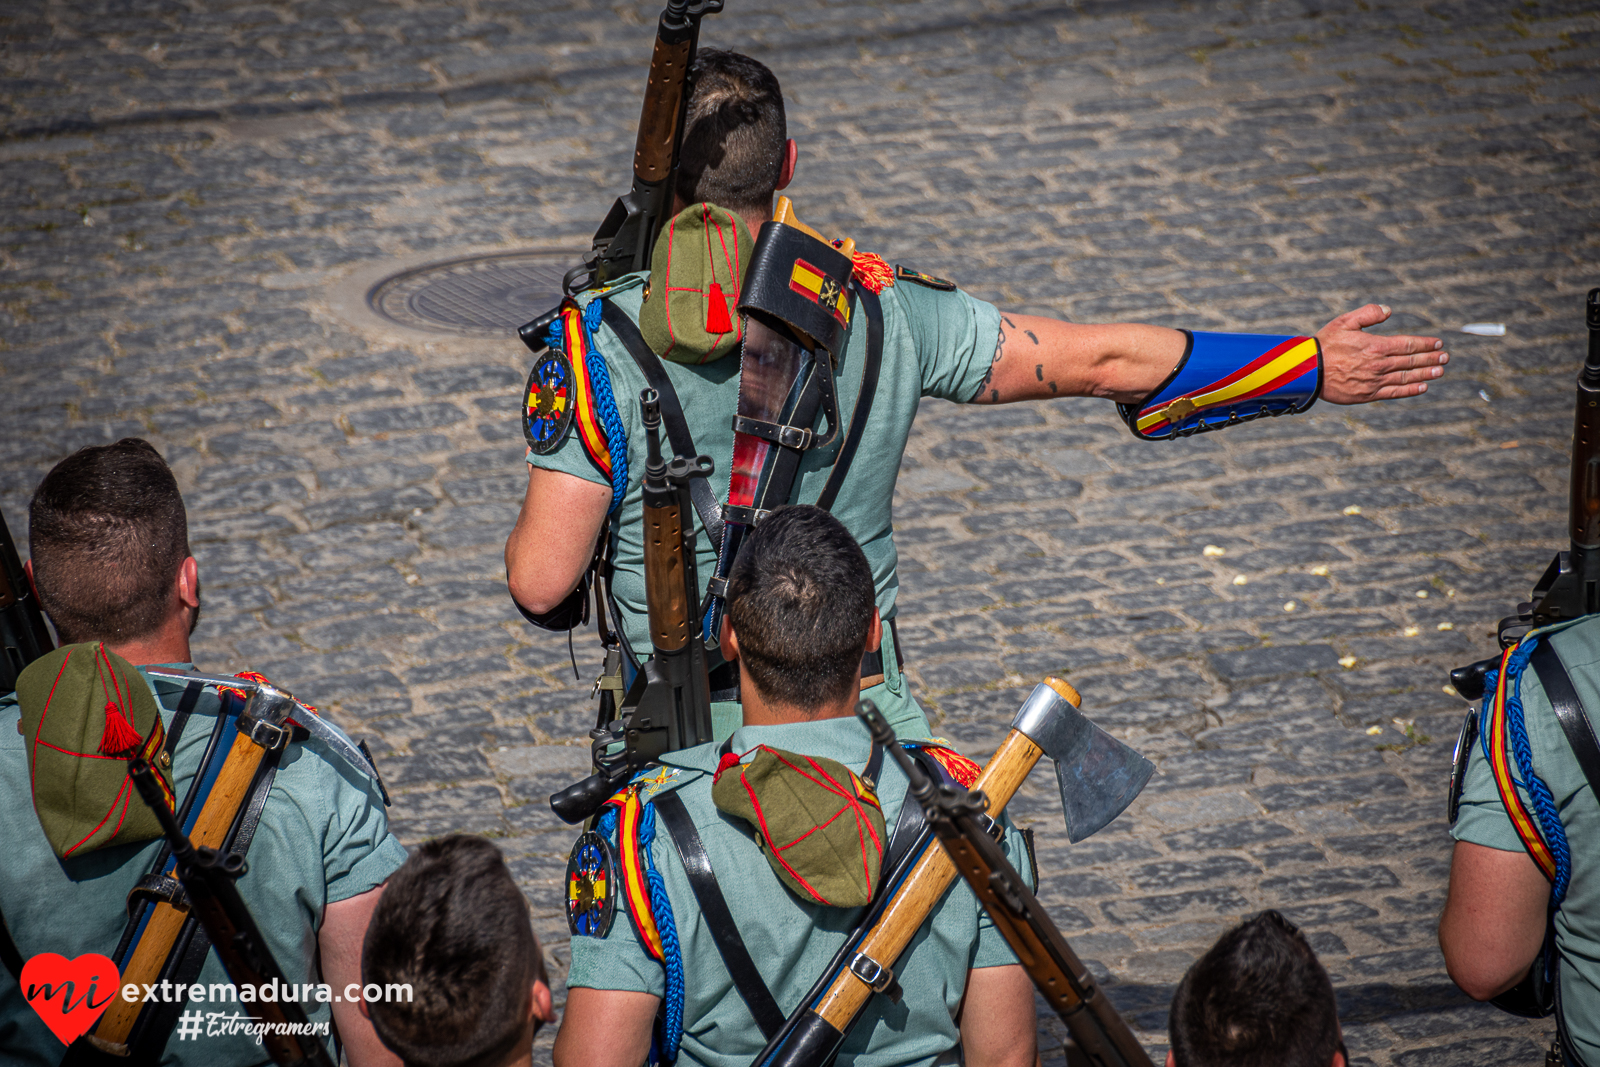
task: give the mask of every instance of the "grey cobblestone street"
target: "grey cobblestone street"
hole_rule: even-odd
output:
[[[802,160],[792,194],[805,221],[1015,310],[1092,320],[1298,334],[1370,299],[1396,308],[1389,329],[1442,335],[1453,354],[1446,377],[1419,400],[1333,408],[1162,446],[1135,441],[1103,400],[979,409],[925,402],[899,480],[895,516],[907,666],[939,731],[983,760],[1030,685],[1053,671],[1083,691],[1085,711],[1155,759],[1161,772],[1128,814],[1088,842],[1067,846],[1048,776],[1036,773],[1011,810],[1039,833],[1044,902],[1160,1059],[1173,983],[1229,923],[1268,906],[1303,924],[1336,980],[1353,1063],[1405,1067],[1539,1063],[1550,1028],[1471,1003],[1450,984],[1434,936],[1449,864],[1443,793],[1463,701],[1443,691],[1446,669],[1491,653],[1493,633],[1564,540],[1571,383],[1582,356],[1582,293],[1600,282],[1600,19],[1592,0],[1255,0],[1227,3],[989,0],[835,3],[729,0],[702,39],[761,57],[782,80]],[[594,639],[554,637],[522,624],[506,596],[501,552],[525,483],[517,402],[529,355],[518,341],[407,330],[366,310],[366,288],[403,267],[484,250],[581,250],[626,176],[657,4],[414,0],[13,0],[0,11],[0,378],[9,407],[0,439],[0,507],[21,536],[28,494],[47,468],[78,445],[148,435],[178,470],[206,595],[196,654],[203,669],[261,670],[371,742],[395,796],[391,820],[407,844],[456,829],[494,836],[526,889],[558,978],[570,959],[560,885],[572,836],[544,799],[586,771]],[[1045,1062],[1062,1061],[1061,1026],[1047,1017]],[[1504,322],[1503,338],[1460,334],[1467,322]]]

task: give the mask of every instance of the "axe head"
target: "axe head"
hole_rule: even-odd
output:
[[[1155,770],[1150,761],[1097,726],[1077,709],[1081,699],[1070,685],[1052,678],[1037,686],[1013,719],[1012,727],[1024,734],[1054,761],[1069,841],[1075,843],[1087,838],[1112,821],[1138,796]]]

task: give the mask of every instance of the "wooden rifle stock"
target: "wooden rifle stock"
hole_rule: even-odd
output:
[[[920,788],[914,784],[911,793],[924,807],[931,828],[1047,1002],[1067,1026],[1077,1048],[1093,1067],[1154,1067],[1129,1028],[995,841],[978,820],[990,803],[978,789],[962,793],[947,787],[938,790],[924,778]],[[906,773],[920,775],[920,770],[911,764]]]
[[[695,57],[700,23],[705,15],[721,11],[723,0],[669,0],[660,18],[636,140],[631,191],[618,199],[596,232],[586,277],[574,278],[586,272],[582,267],[568,276],[567,290],[574,293],[649,267],[656,237],[670,214],[691,88],[690,70]]]
[[[956,866],[945,849],[927,847],[870,928],[838,962],[837,972],[819,995],[808,997],[779,1033],[755,1060],[752,1067],[823,1067],[832,1058],[874,993],[887,991],[893,984],[893,968],[958,874]],[[1002,811],[1042,755],[1042,750],[1022,732],[1013,728],[985,766],[973,786],[988,795],[994,815]],[[1050,684],[1076,706],[1079,696],[1065,683],[1050,679]]]
[[[675,456],[669,463],[661,455],[659,397],[652,388],[641,391],[642,424],[646,430],[647,454],[642,491],[645,529],[644,562],[648,617],[654,654],[636,676],[622,707],[628,769],[638,769],[666,752],[712,741],[708,664],[700,627],[693,519],[688,486],[691,478],[708,476],[714,467],[708,458]]]

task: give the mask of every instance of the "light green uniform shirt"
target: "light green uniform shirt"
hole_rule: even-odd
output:
[[[930,396],[964,403],[973,397],[991,365],[999,334],[999,311],[959,291],[945,293],[903,279],[880,294],[884,317],[883,359],[870,416],[854,460],[831,509],[860,544],[873,571],[877,605],[885,621],[894,617],[898,582],[891,516],[893,495],[900,462],[920,400]],[[594,337],[609,369],[613,394],[628,437],[628,487],[617,517],[614,591],[626,636],[637,655],[650,655],[643,575],[642,481],[646,448],[638,397],[648,383],[620,340],[602,323]],[[701,367],[664,361],[697,449],[716,464],[710,485],[719,501],[726,501],[733,446],[732,419],[737,409],[740,361],[737,352]],[[841,428],[832,446],[807,452],[800,465],[793,501],[808,503],[818,499],[852,420],[866,361],[866,316],[858,301],[838,379]],[[927,722],[893,664],[892,642],[885,633],[885,683],[864,691],[902,736],[926,736]],[[588,456],[574,428],[555,452],[526,457],[531,465],[610,485]],[[643,273],[619,283],[605,295],[636,321],[643,294]],[[716,567],[715,552],[696,514],[697,573],[702,594]],[[739,724],[737,704],[714,708],[720,739]]]
[[[1587,1063],[1600,1063],[1600,807],[1557,720],[1535,670],[1530,665],[1521,676],[1521,697],[1535,771],[1551,790],[1572,852],[1570,890],[1555,917],[1556,941],[1560,956],[1559,978],[1563,1012],[1572,1042]],[[1509,852],[1526,851],[1503,805],[1480,741],[1476,744],[1467,769],[1458,819],[1451,832],[1454,839]],[[1600,617],[1592,616],[1547,636],[1564,664],[1593,724],[1600,730]]]
[[[287,981],[298,984],[322,982],[315,962],[317,935],[326,906],[376,888],[406,860],[406,850],[390,832],[378,786],[316,739],[287,746],[247,855],[248,870],[237,886]],[[160,840],[108,848],[64,860],[57,859],[34,814],[25,739],[19,734],[20,712],[13,693],[0,698],[0,909],[24,960],[48,951],[72,959],[84,953],[113,954],[126,924],[125,897],[153,861]],[[4,968],[0,968],[0,1059],[8,1065],[57,1065],[65,1047],[40,1019]],[[268,1064],[272,1060],[253,1036],[202,1034],[184,1041],[173,1033],[161,1064],[221,1067]],[[220,706],[214,691],[207,689],[197,702],[174,753],[173,780],[177,797],[182,800],[201,760]],[[209,1001],[209,988],[230,983],[214,951],[209,954],[198,981],[207,987],[208,1002],[191,1001],[187,1010],[226,1016],[249,1011],[249,1005]],[[182,683],[152,679],[167,729],[182,691]],[[331,1005],[313,1002],[301,1005],[311,1022],[331,1021]]]
[[[663,760],[679,771],[658,788],[677,791],[696,826],[740,934],[781,1010],[791,1016],[865,911],[804,903],[773,873],[746,823],[716,810],[710,793],[720,747],[712,743],[668,754]],[[875,994],[841,1048],[840,1067],[896,1067],[951,1062],[960,1037],[954,1019],[971,969],[1015,964],[1017,959],[968,886],[958,878],[894,968],[904,993],[899,1005]],[[680,1062],[712,1067],[747,1067],[766,1043],[722,962],[666,827],[658,817],[652,855],[668,892],[682,953],[686,985]],[[574,936],[568,986],[665,994],[664,969],[643,947],[619,893],[617,913],[606,939]],[[743,754],[761,744],[840,761],[860,775],[871,758],[871,740],[864,726],[850,717],[795,724],[742,728],[732,735],[732,750]],[[885,753],[877,790],[891,835],[906,797],[907,780],[889,753]],[[1020,835],[1005,819],[1007,858],[1032,885],[1031,870]]]

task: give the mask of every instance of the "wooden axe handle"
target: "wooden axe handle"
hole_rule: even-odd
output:
[[[198,816],[190,837],[196,847],[220,848],[235,820],[267,750],[240,733],[235,739],[210,793]],[[190,912],[167,903],[156,905],[121,979],[123,984],[151,984],[155,982]],[[113,1046],[125,1043],[144,1005],[143,1000],[129,1003],[120,996],[113,998],[94,1030],[94,1037]],[[143,803],[135,795],[129,803]]]
[[[873,929],[865,935],[858,951],[886,966],[894,965],[958,874],[945,848],[932,846],[918,862]],[[1041,749],[1023,733],[1013,729],[987,764],[972,788],[983,790],[990,800],[989,815],[997,818],[1042,755]],[[874,990],[847,968],[835,980],[814,1008],[817,1014],[844,1034]],[[909,795],[904,803],[917,803]]]
[[[809,226],[803,223],[795,216],[792,201],[787,196],[779,196],[772,220],[795,228],[823,243],[832,245],[831,242]],[[847,257],[852,257],[855,250],[854,238],[844,238],[838,250]]]

